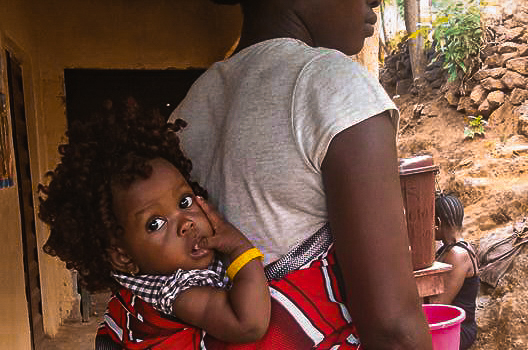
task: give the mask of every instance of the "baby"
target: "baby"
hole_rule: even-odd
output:
[[[206,191],[190,179],[191,163],[180,149],[177,132],[186,125],[181,119],[169,125],[156,113],[144,113],[132,98],[122,108],[108,107],[88,122],[72,124],[67,134],[69,142],[58,147],[62,159],[54,171],[47,174],[51,179],[48,185],[39,185],[40,207],[39,218],[50,226],[50,236],[44,247],[44,251],[65,261],[68,268],[76,269],[87,289],[95,291],[111,288],[113,294],[96,340],[99,347],[140,349],[162,347],[197,348],[206,333],[220,340],[232,343],[255,342],[266,333],[270,316],[270,296],[261,260],[262,255],[236,227],[228,223],[205,201]]]

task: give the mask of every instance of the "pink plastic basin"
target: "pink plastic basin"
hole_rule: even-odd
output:
[[[459,307],[451,305],[435,304],[424,304],[423,308],[430,330],[432,336],[433,348],[435,350],[458,350],[460,342],[460,329],[462,321],[465,319],[465,311]]]

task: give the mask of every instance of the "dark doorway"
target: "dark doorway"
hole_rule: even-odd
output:
[[[68,124],[75,120],[82,120],[89,117],[100,108],[105,100],[119,101],[131,96],[138,100],[139,104],[146,108],[158,108],[162,114],[167,117],[185,96],[192,83],[203,73],[205,69],[167,70],[114,70],[92,69],[66,69],[64,73],[65,79],[66,105]]]
[[[6,50],[10,107],[17,178],[18,193],[22,234],[25,283],[31,334],[32,348],[37,350],[44,338],[41,291],[38,256],[33,198],[28,139],[26,120],[22,69],[21,65],[10,52]]]
[[[133,96],[144,109],[158,109],[166,119],[174,109],[183,99],[194,82],[205,70],[201,69],[171,70],[115,70],[93,69],[66,69],[64,72],[67,120],[69,126],[74,121],[86,121],[97,111],[101,108],[106,100],[120,101]],[[81,304],[81,312],[83,321],[87,321],[90,315],[91,295],[80,286]]]

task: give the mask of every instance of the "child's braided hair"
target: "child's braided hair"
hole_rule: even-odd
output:
[[[436,218],[439,218],[441,225],[446,225],[452,227],[461,228],[462,226],[464,214],[464,207],[462,203],[455,195],[449,194],[440,193],[436,195],[435,202],[435,214]]]
[[[50,235],[44,247],[45,252],[66,262],[66,268],[78,270],[82,281],[88,290],[95,291],[117,287],[110,275],[112,268],[107,250],[122,232],[113,213],[111,185],[118,185],[125,188],[138,178],[145,179],[151,175],[152,169],[148,161],[157,158],[163,158],[169,161],[178,169],[197,195],[206,196],[206,191],[196,183],[190,180],[191,162],[182,152],[177,134],[186,124],[181,118],[169,125],[157,111],[148,112],[141,110],[134,99],[129,98],[125,103],[116,107],[109,101],[104,109],[87,122],[73,122],[67,131],[68,143],[59,145],[60,162],[55,169],[46,174],[50,180],[48,185],[39,184],[39,218],[50,226]]]

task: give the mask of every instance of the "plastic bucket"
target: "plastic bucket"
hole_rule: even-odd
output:
[[[427,320],[432,338],[433,350],[458,350],[460,343],[460,332],[461,324],[465,318],[465,311],[459,307],[451,305],[437,304],[423,304],[423,310]]]
[[[439,167],[433,164],[433,160],[431,156],[421,156],[417,157],[400,159],[400,165],[399,167],[401,188],[405,211],[409,239],[411,250],[413,270],[418,270],[427,268],[433,265],[435,257],[434,211],[435,193],[435,173],[438,172]]]

